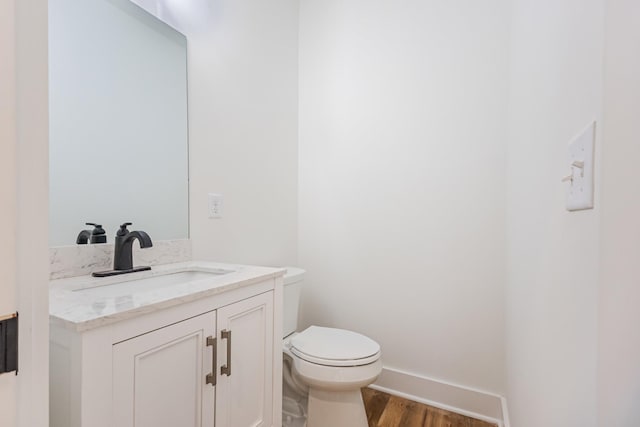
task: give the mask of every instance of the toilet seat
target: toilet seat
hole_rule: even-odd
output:
[[[304,331],[292,337],[290,351],[296,356],[308,362],[324,366],[343,367],[368,365],[377,361],[380,357],[380,345],[368,337],[352,331],[314,326],[311,326]]]

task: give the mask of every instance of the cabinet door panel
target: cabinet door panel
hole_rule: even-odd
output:
[[[218,369],[217,403],[216,410],[216,427],[251,427],[258,426],[271,427],[273,417],[273,397],[272,393],[273,379],[272,374],[273,352],[273,293],[269,292],[218,309],[218,358],[220,366],[228,365],[227,355],[229,340],[221,339],[222,331],[231,331],[231,374],[227,376]]]
[[[205,376],[212,371],[212,356],[211,349],[206,347],[206,337],[215,334],[215,313],[208,313],[143,335],[120,343],[113,346],[113,377],[114,427],[213,427],[214,413],[214,388],[205,384]]]

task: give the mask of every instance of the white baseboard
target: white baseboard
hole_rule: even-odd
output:
[[[508,412],[507,401],[505,397],[501,397],[502,405],[503,427],[510,427],[510,423],[509,416]]]
[[[506,399],[500,395],[425,377],[393,368],[385,367],[377,381],[369,387],[394,395],[460,414],[496,424],[500,427],[510,427],[506,403]]]

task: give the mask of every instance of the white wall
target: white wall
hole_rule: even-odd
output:
[[[505,138],[508,68],[508,0],[446,2],[416,0],[399,3],[385,0],[308,0],[300,3],[300,134],[299,243],[300,265],[308,271],[303,297],[304,322],[351,329],[365,333],[382,344],[384,365],[495,392],[504,392],[504,355]]]
[[[600,288],[599,347],[599,426],[634,427],[640,425],[640,336],[638,329],[640,322],[640,287],[638,281],[640,274],[640,194],[638,190],[637,161],[640,157],[640,145],[636,126],[640,110],[640,3],[633,0],[607,0],[605,83],[605,139],[603,184],[602,243],[602,267]]]
[[[193,243],[193,254],[196,259],[270,265],[297,264],[297,58],[298,2],[294,0],[227,0],[184,2],[165,0],[139,0],[140,4],[174,26],[188,36],[190,184],[190,233]],[[207,195],[210,191],[224,195],[224,218],[208,219]]]
[[[604,0],[512,0],[511,70],[509,116],[507,218],[507,340],[508,398],[512,425],[519,427],[596,426],[597,288],[598,284],[600,199],[599,173],[601,141],[604,17]],[[599,123],[596,162],[596,210],[571,213],[565,211],[564,186],[559,180],[569,172],[567,161],[567,144],[594,119]]]

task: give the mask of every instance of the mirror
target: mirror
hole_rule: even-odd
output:
[[[101,223],[107,232],[108,243],[112,243],[119,224],[133,221],[132,229],[144,230],[155,240],[188,238],[188,135],[187,112],[187,42],[184,36],[128,0],[49,0],[50,173],[50,246],[73,245],[80,230],[91,229],[85,222]]]

